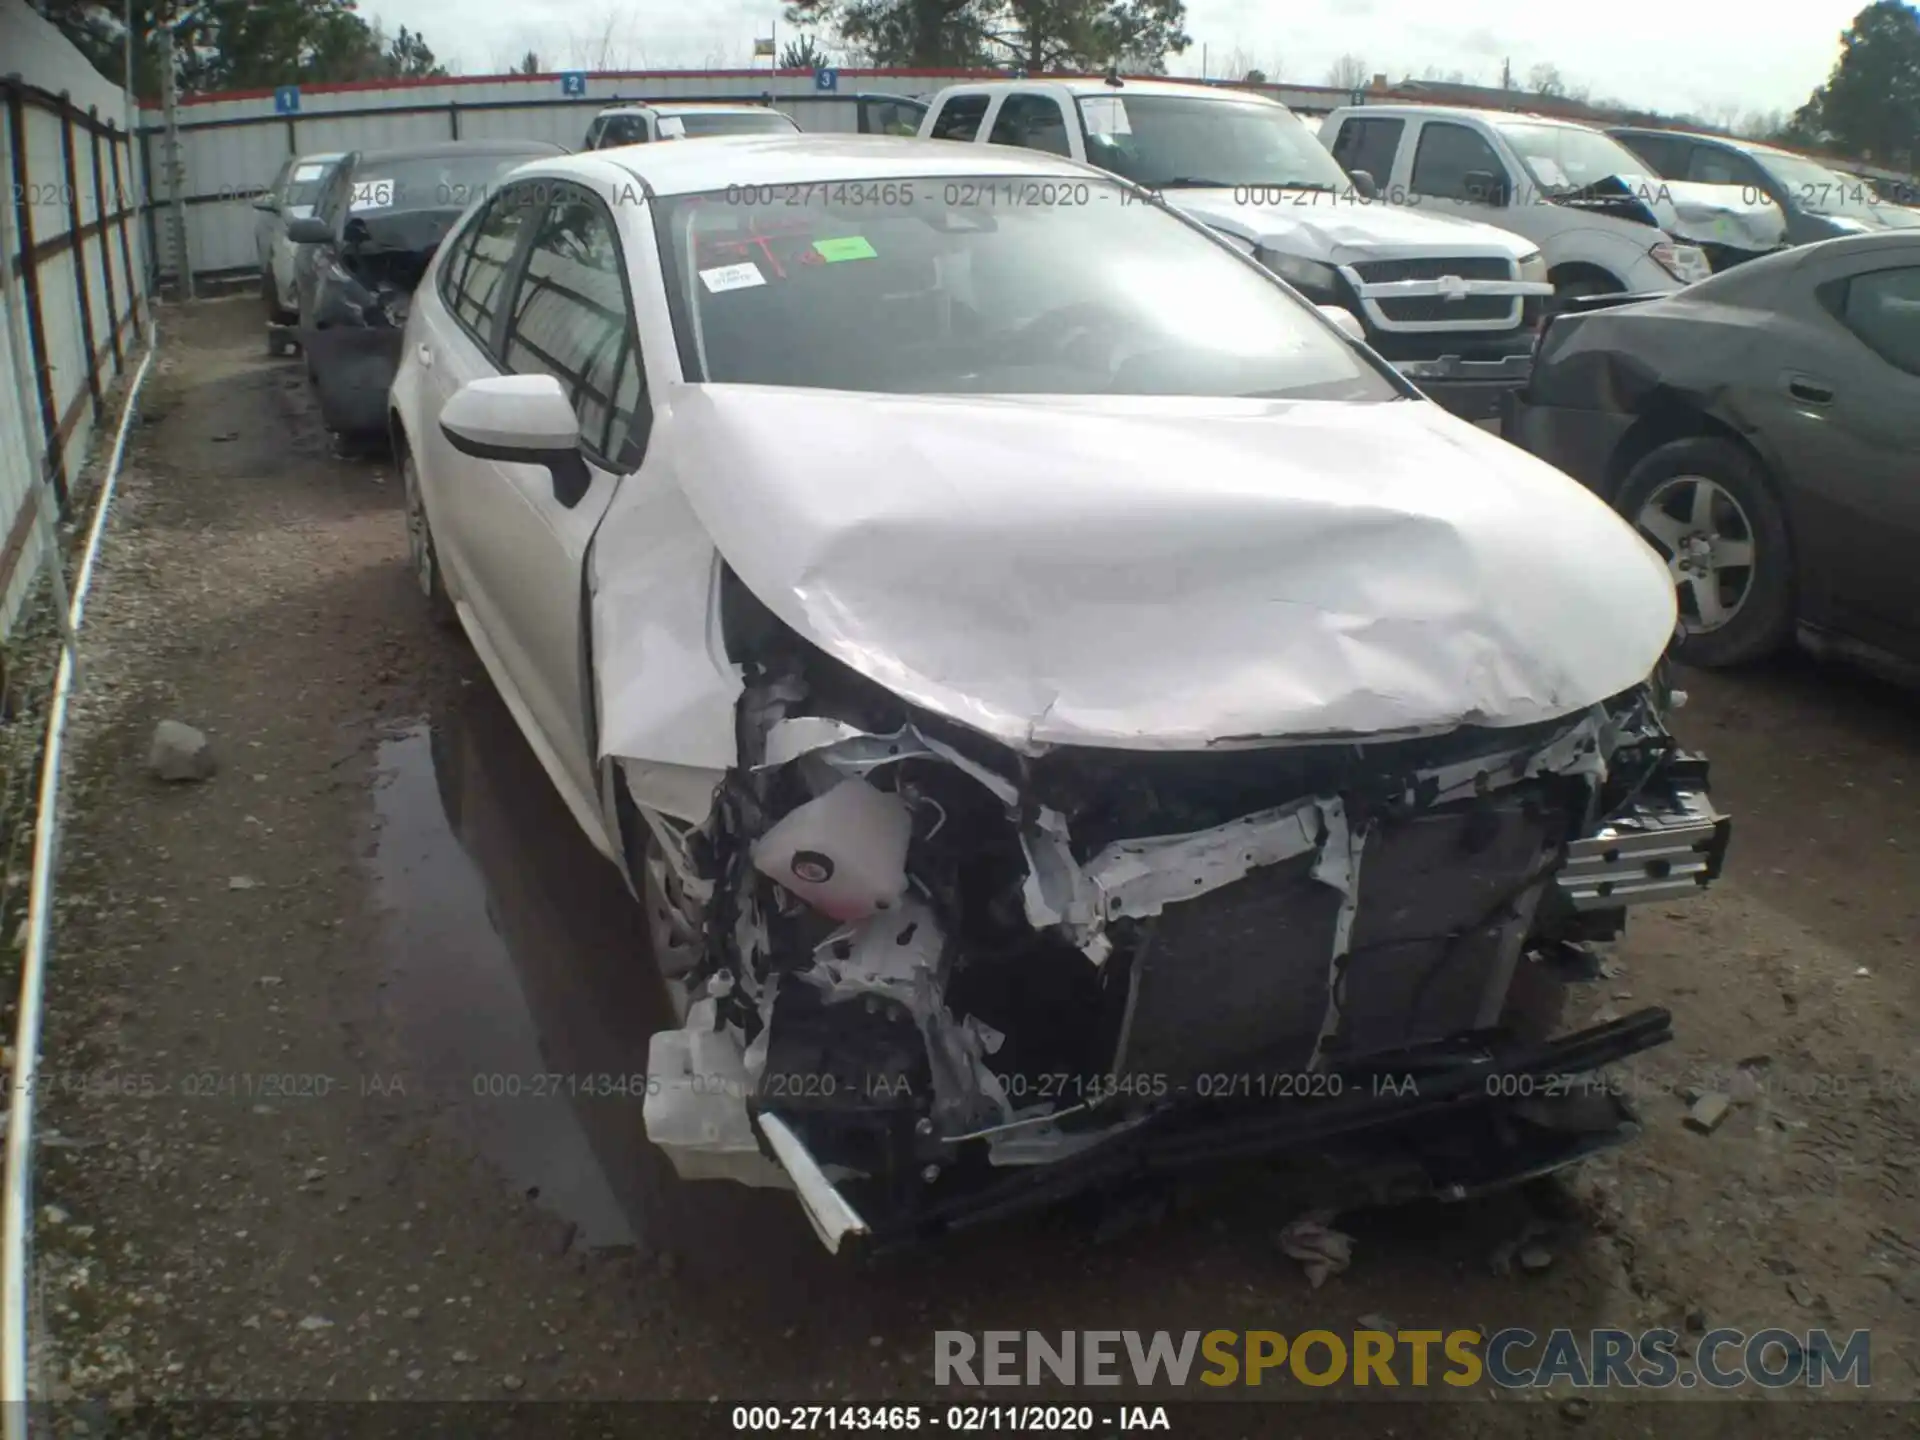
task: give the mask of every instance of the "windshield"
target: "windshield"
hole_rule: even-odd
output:
[[[659,235],[680,354],[688,380],[898,393],[1274,396],[1387,401],[1402,393],[1348,343],[1260,268],[1114,181],[971,176],[752,187],[667,199],[658,206]]]
[[[535,157],[536,151],[518,150],[506,153],[466,152],[444,155],[365,160],[356,166],[347,189],[349,213],[371,219],[378,215],[437,209],[464,210],[468,204],[487,193],[492,182],[506,171]]]
[[[722,135],[773,134],[797,133],[798,127],[789,117],[778,111],[767,110],[750,112],[700,112],[688,111],[659,117],[662,136],[667,138],[672,132],[673,121],[678,123],[678,133],[687,138]]]
[[[1521,160],[1538,189],[1546,195],[1572,194],[1611,176],[1650,176],[1652,167],[1612,137],[1598,132],[1569,126],[1500,122],[1498,128]]]
[[[1802,210],[1817,214],[1850,217],[1878,224],[1890,219],[1874,202],[1874,195],[1863,182],[1801,157],[1770,151],[1749,151],[1749,156],[1789,193],[1790,202]]]
[[[1119,93],[1079,97],[1089,162],[1148,187],[1294,187],[1345,192],[1350,182],[1329,153],[1289,110],[1279,105],[1242,99]]]

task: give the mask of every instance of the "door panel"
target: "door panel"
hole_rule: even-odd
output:
[[[1857,257],[1829,269],[1817,292],[1820,304],[1807,327],[1812,342],[1782,348],[1777,397],[1783,459],[1800,492],[1797,505],[1806,619],[1847,630],[1872,643],[1920,657],[1920,569],[1913,561],[1920,545],[1920,266],[1872,269],[1873,257]]]
[[[513,287],[500,350],[501,366],[510,373],[545,373],[557,378],[573,402],[592,479],[587,495],[575,506],[561,505],[545,468],[513,464],[469,465],[462,478],[476,489],[457,505],[474,606],[484,612],[502,662],[570,785],[581,798],[597,794],[585,649],[584,565],[589,545],[622,475],[635,469],[650,414],[622,255],[613,218],[603,203],[579,189],[547,183],[543,193],[551,202],[526,212],[536,226],[508,283]]]

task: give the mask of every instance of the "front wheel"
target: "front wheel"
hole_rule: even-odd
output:
[[[435,623],[451,629],[457,622],[457,613],[445,589],[419,480],[416,462],[410,450],[403,449],[399,459],[404,491],[410,567]]]
[[[1712,669],[1758,661],[1780,648],[1790,634],[1795,612],[1792,551],[1785,516],[1756,458],[1732,442],[1714,437],[1696,437],[1663,444],[1639,461],[1626,476],[1616,498],[1616,507],[1665,559],[1673,577],[1684,636],[1676,656],[1683,662]]]

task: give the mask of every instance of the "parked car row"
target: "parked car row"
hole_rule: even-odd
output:
[[[1413,1192],[1456,1195],[1570,1164],[1633,1133],[1632,1107],[1600,1086],[1547,1088],[1668,1039],[1661,1010],[1563,1034],[1558,1001],[1588,942],[1617,935],[1631,906],[1696,894],[1721,873],[1730,825],[1710,802],[1706,761],[1674,744],[1667,662],[1740,663],[1802,631],[1890,657],[1920,655],[1913,582],[1896,565],[1920,534],[1920,497],[1906,477],[1920,392],[1920,237],[1884,232],[1773,250],[1714,272],[1665,226],[1764,239],[1780,204],[1683,181],[1646,193],[1619,143],[1590,131],[1422,114],[1335,113],[1322,136],[1381,167],[1343,166],[1281,107],[1187,86],[1015,81],[942,92],[919,139],[758,133],[642,142],[587,150],[493,142],[343,156],[288,237],[311,251],[300,321],[329,425],[383,430],[403,481],[412,566],[428,607],[465,633],[566,804],[639,898],[678,1025],[652,1036],[644,1126],[685,1177],[792,1188],[827,1246],[898,1244],[1119,1179],[1239,1155],[1363,1148]],[[1436,402],[1408,370],[1511,345],[1527,373],[1500,389],[1507,443]],[[1601,293],[1553,269],[1632,252],[1659,294]],[[1536,186],[1532,238],[1465,213],[1521,178]],[[1470,194],[1452,211],[1412,203],[1440,153]]]
[[[1710,804],[1705,761],[1673,745],[1665,664],[1679,614],[1670,569],[1587,488],[1443,409],[1237,239],[1156,189],[1063,155],[901,138],[754,135],[518,157],[436,238],[404,308],[381,302],[326,201],[312,226],[399,332],[384,417],[404,486],[412,563],[428,606],[464,631],[574,816],[639,897],[678,1024],[652,1037],[644,1126],[685,1177],[791,1188],[829,1248],[901,1244],[1119,1179],[1238,1155],[1365,1148],[1416,1191],[1458,1194],[1562,1166],[1632,1135],[1631,1108],[1599,1087],[1566,1104],[1522,1078],[1585,1073],[1668,1038],[1661,1010],[1563,1034],[1558,1001],[1580,945],[1618,932],[1631,905],[1695,894],[1721,871],[1729,824]],[[349,156],[328,193],[351,217],[362,170],[402,167]]]

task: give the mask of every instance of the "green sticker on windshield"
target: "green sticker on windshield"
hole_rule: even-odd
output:
[[[812,248],[828,263],[858,259],[877,258],[877,253],[866,238],[858,236],[815,241]]]

